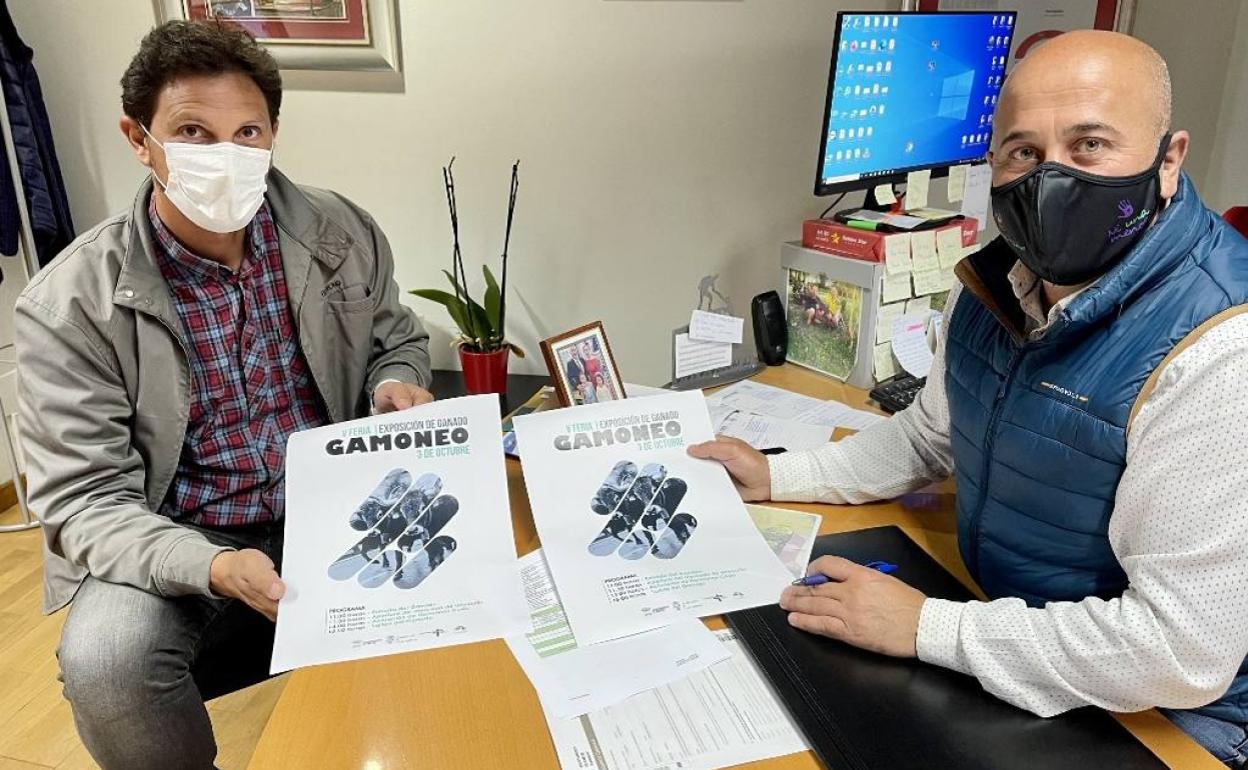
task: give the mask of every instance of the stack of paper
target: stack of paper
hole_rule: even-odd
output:
[[[744,318],[698,310],[693,310],[691,316],[688,332],[677,335],[675,339],[675,378],[681,378],[730,366],[732,362],[733,345],[742,343],[743,337]]]
[[[884,418],[880,415],[852,408],[835,401],[825,401],[749,380],[744,380],[727,387],[707,397],[708,406],[713,410],[728,408],[786,421],[818,426],[830,431],[837,427],[860,430]]]

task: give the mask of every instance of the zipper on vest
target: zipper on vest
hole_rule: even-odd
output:
[[[975,580],[979,581],[979,554],[980,548],[979,535],[980,519],[986,504],[990,482],[991,459],[995,441],[995,431],[999,421],[1005,398],[1022,358],[1026,352],[1028,345],[1024,344],[1017,349],[1012,356],[1003,379],[996,393],[986,435],[981,476],[981,497],[971,518],[969,529],[969,544],[968,555],[971,563],[967,565],[969,572]]]

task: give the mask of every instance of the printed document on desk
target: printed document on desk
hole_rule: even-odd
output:
[[[560,718],[571,718],[607,707],[638,693],[678,680],[728,658],[730,654],[700,620],[688,617],[662,628],[590,646],[579,646],[567,620],[542,552],[540,548],[520,559],[520,572],[534,628],[528,634],[508,638],[506,642],[536,690],[546,712]]]
[[[818,448],[830,440],[831,429],[826,426],[810,424],[761,415],[722,405],[712,406],[708,404],[712,419],[713,429],[716,434],[740,439],[756,449],[776,448],[781,447],[791,451]]]
[[[496,396],[484,395],[439,401],[414,408],[297,433],[287,442],[285,552],[282,574],[288,589],[279,606],[271,670],[272,674],[300,666],[364,658],[498,638],[522,632],[528,625],[517,569]]]
[[[586,646],[670,624],[680,618],[698,617],[772,603],[792,579],[755,528],[724,468],[716,462],[688,457],[687,446],[714,438],[702,393],[688,392],[596,404],[516,418],[516,430],[524,450],[525,480],[536,526],[548,564],[577,641]]]
[[[828,428],[843,427],[859,430],[883,418],[879,415],[862,410],[857,410],[835,401],[826,401],[750,380],[743,380],[724,388],[707,397],[708,406],[714,409],[729,407],[744,411],[807,424],[823,426]]]
[[[712,770],[808,750],[807,745],[780,701],[730,629],[714,632],[733,657],[682,680],[634,696],[614,706],[570,720],[561,719],[548,712],[546,716],[561,768],[568,770]]]

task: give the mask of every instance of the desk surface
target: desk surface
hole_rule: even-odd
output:
[[[495,641],[299,670],[292,675],[263,733],[251,763],[252,770],[304,767],[379,769],[402,768],[555,768],[559,767],[536,694],[503,641]],[[973,585],[958,555],[952,494],[945,487],[939,494],[918,494],[901,501],[851,507],[787,504],[783,506],[822,514],[821,534],[884,525],[897,525],[967,585]],[[1172,767],[1219,769],[1222,765],[1155,711],[1117,717],[1141,741]],[[789,365],[764,371],[757,380],[825,399],[836,399],[855,407],[869,407],[865,392]],[[518,462],[507,460],[507,474],[518,553],[527,553],[539,545]],[[769,770],[816,770],[820,766],[810,751],[748,765]],[[721,617],[707,620],[712,628],[724,627]]]

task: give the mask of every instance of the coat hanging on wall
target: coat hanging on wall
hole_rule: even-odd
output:
[[[11,132],[39,265],[45,265],[73,240],[74,232],[65,189],[55,151],[52,133],[33,59],[33,50],[23,42],[16,29],[5,0],[0,0],[0,76]],[[0,153],[0,253],[10,256],[16,254],[21,224],[17,195],[7,153]]]

